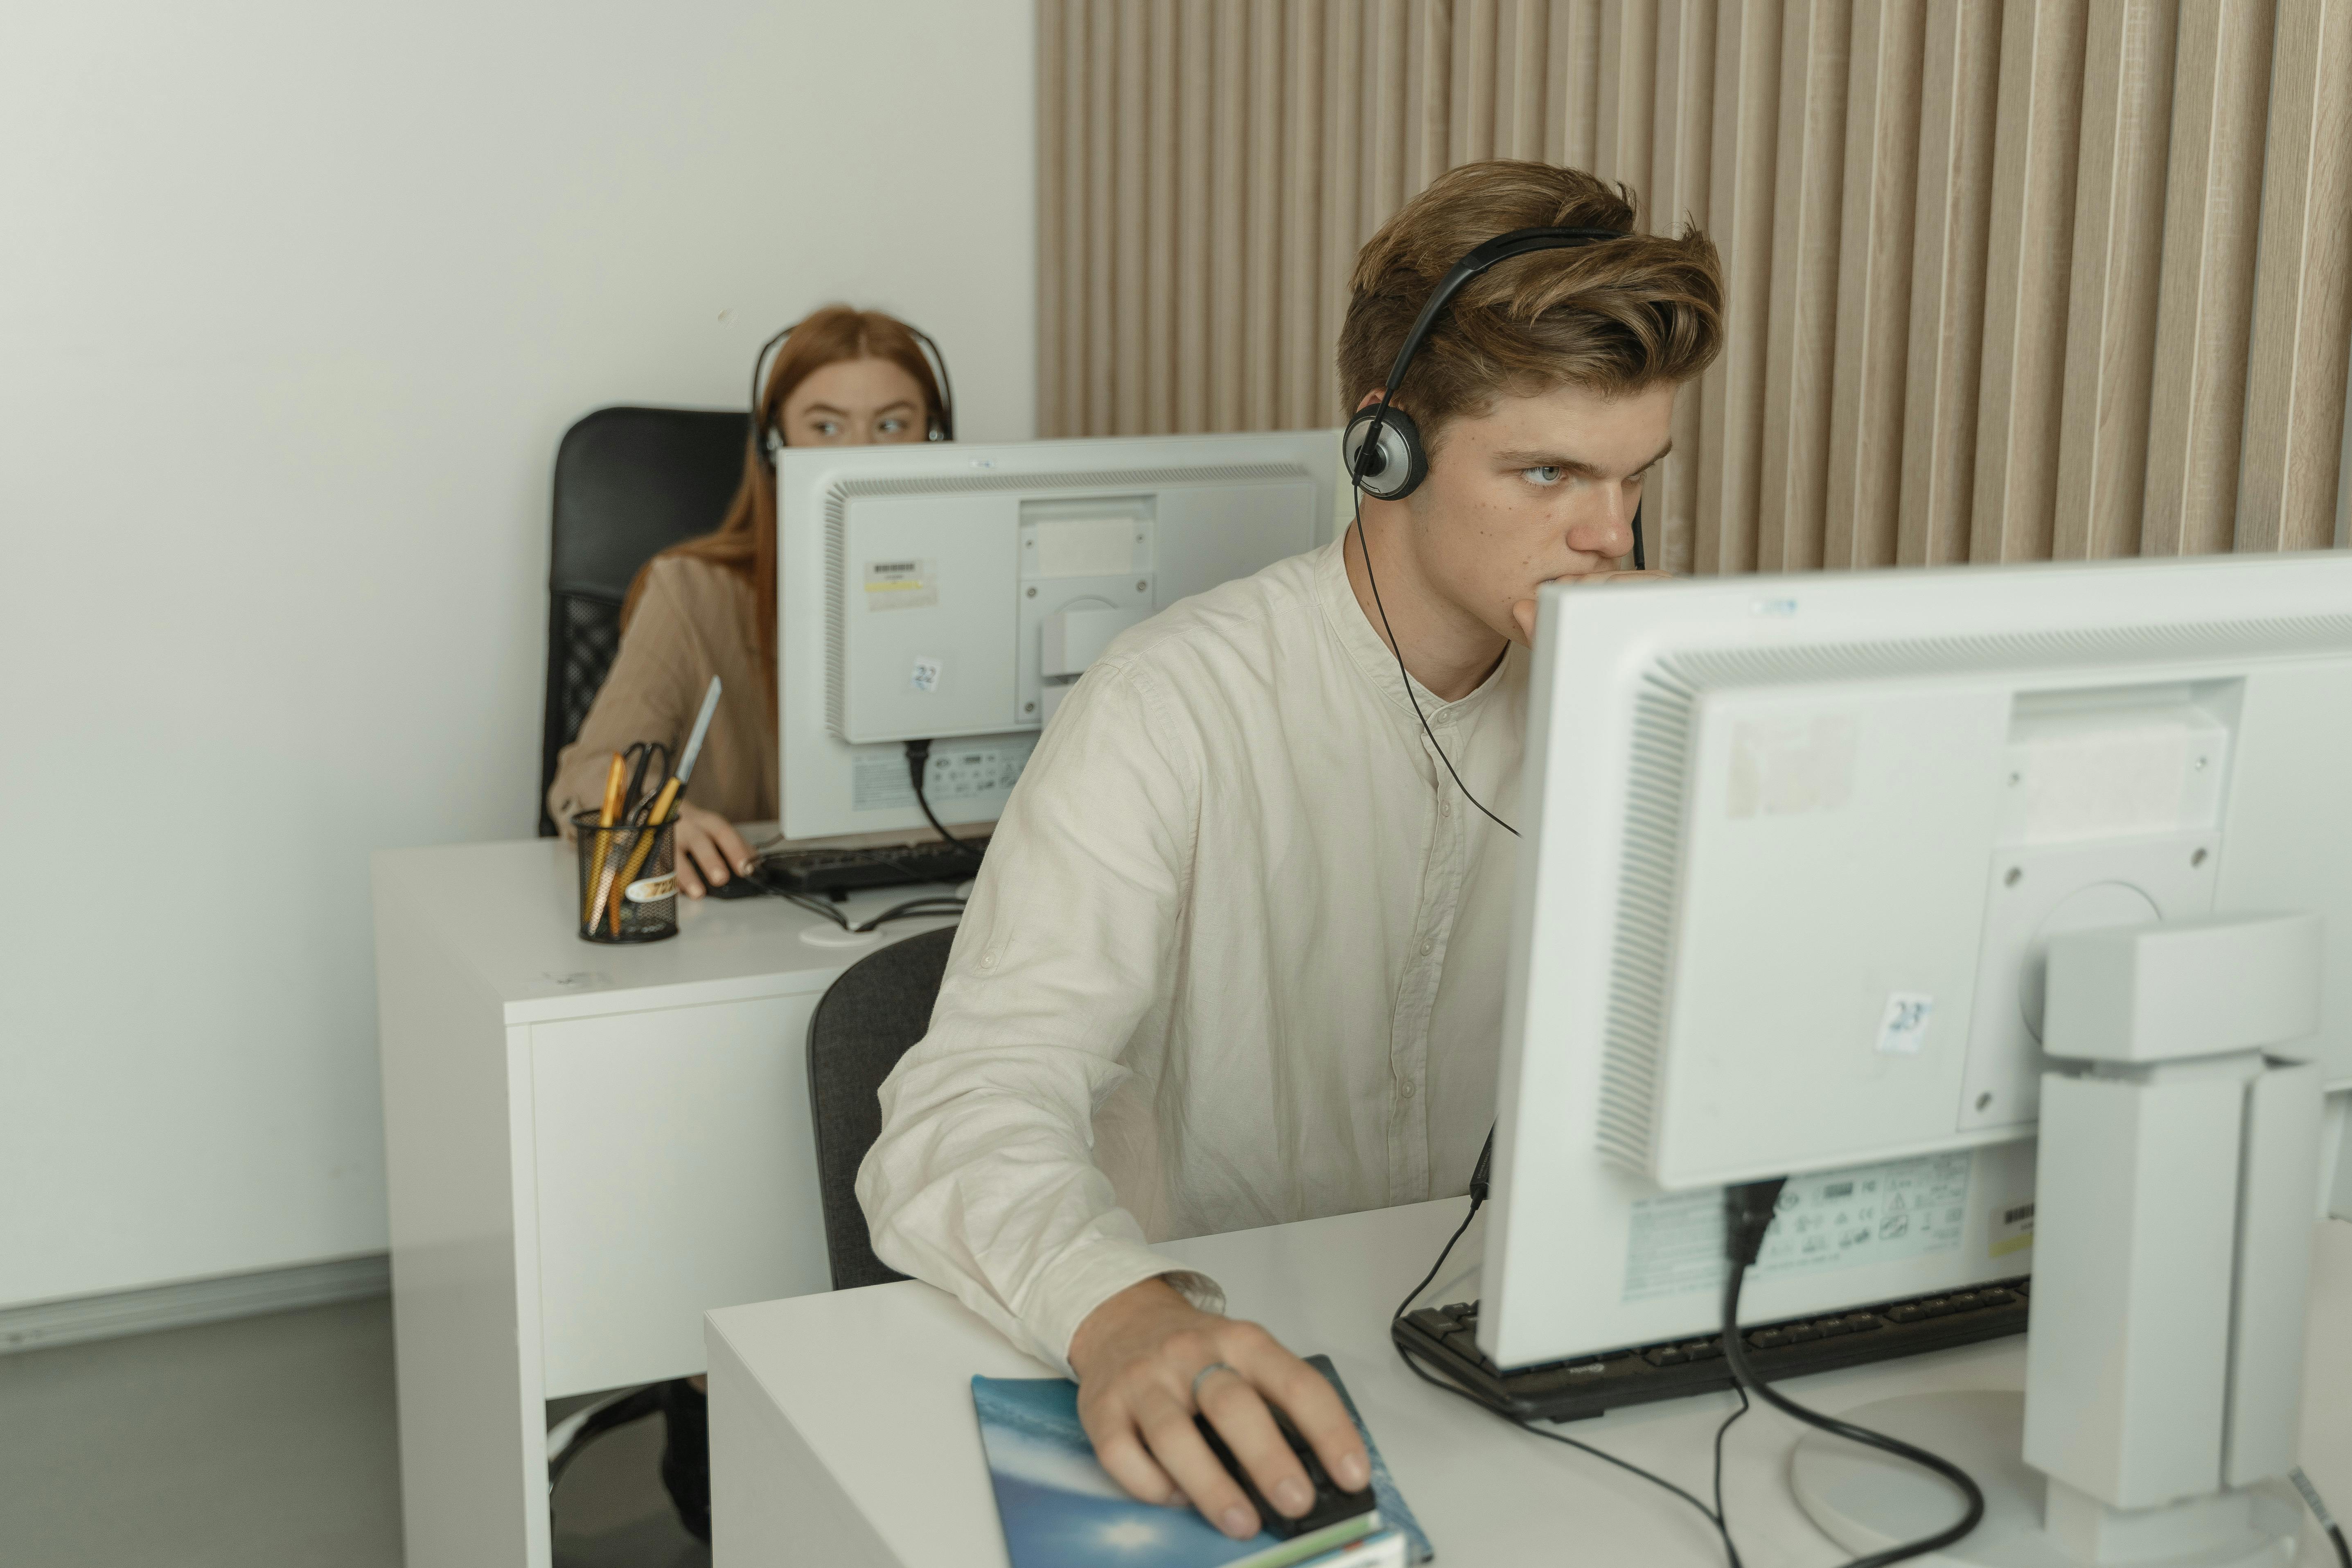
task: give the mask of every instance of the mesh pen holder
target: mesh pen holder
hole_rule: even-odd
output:
[[[608,943],[635,943],[660,941],[678,934],[675,867],[675,818],[657,826],[599,826],[596,813],[580,813],[573,817],[580,872],[576,912],[582,940]]]

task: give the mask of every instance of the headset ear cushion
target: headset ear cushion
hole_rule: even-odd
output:
[[[1343,435],[1343,457],[1351,480],[1359,484],[1365,494],[1381,500],[1399,500],[1410,494],[1426,478],[1427,466],[1418,430],[1410,415],[1400,408],[1390,408],[1381,420],[1378,442],[1368,454],[1363,449],[1379,406],[1368,405],[1353,415]],[[1360,452],[1365,458],[1360,475],[1357,471]]]

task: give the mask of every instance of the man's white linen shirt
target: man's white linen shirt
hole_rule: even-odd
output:
[[[1071,690],[1012,794],[958,932],[928,1035],[901,1059],[880,1090],[883,1127],[856,1183],[878,1258],[948,1290],[1032,1353],[1062,1367],[1072,1334],[1097,1305],[1131,1284],[1162,1274],[1202,1306],[1223,1305],[1214,1282],[1174,1271],[1146,1243],[1421,1201],[1464,1192],[1494,1113],[1515,841],[1462,798],[1416,719],[1395,658],[1359,607],[1337,542],[1185,601],[1123,636]],[[1523,745],[1528,659],[1516,644],[1476,690],[1449,704],[1413,685],[1429,724],[1470,792],[1511,821]]]

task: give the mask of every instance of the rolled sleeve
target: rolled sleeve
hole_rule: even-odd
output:
[[[1196,1303],[1215,1310],[1223,1300],[1215,1283],[1160,1258],[1094,1159],[1095,1114],[1130,1076],[1121,1058],[1142,1019],[1165,1005],[1197,825],[1200,755],[1138,670],[1111,659],[1089,671],[1058,711],[1006,806],[955,942],[928,1035],[901,1059],[881,1089],[882,1132],[862,1164],[856,1186],[877,1256],[896,1268],[949,1290],[1029,1352],[1065,1369],[1071,1335],[1101,1301],[1145,1279],[1163,1276]]]

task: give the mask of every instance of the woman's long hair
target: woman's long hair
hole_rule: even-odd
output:
[[[777,548],[775,477],[764,443],[770,430],[780,432],[785,402],[808,376],[831,364],[864,358],[882,359],[906,371],[924,392],[926,421],[935,428],[942,417],[942,391],[913,331],[894,316],[837,303],[823,307],[793,326],[773,360],[751,423],[741,481],[718,530],[667,549],[653,558],[687,557],[719,565],[745,578],[753,588],[756,638],[772,721],[776,700]],[[641,598],[652,561],[635,576],[623,605],[622,624],[625,631]]]

